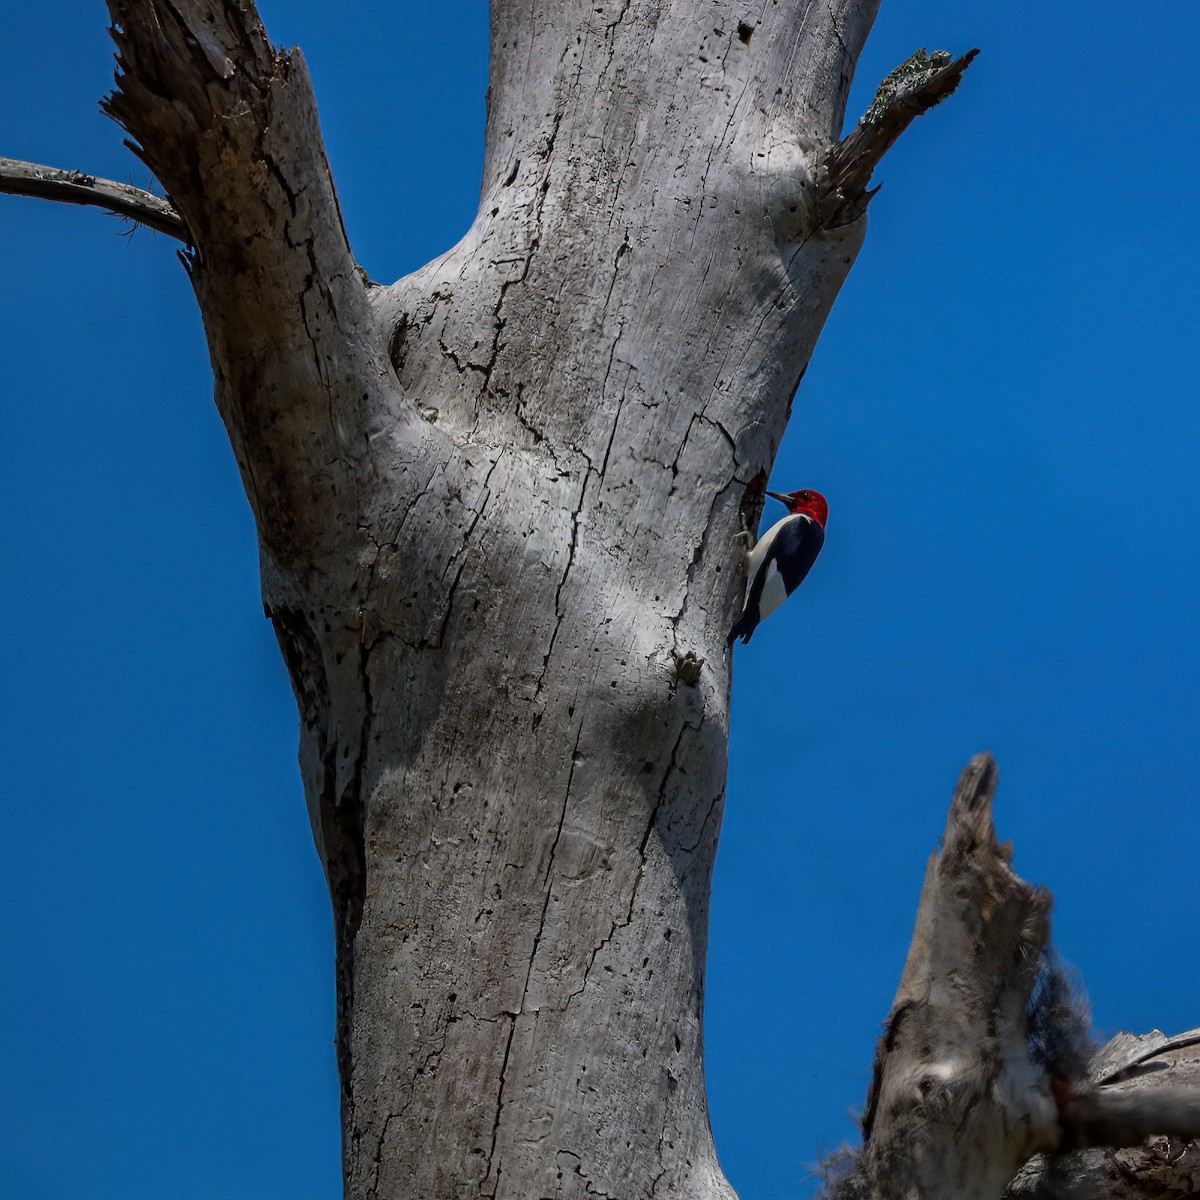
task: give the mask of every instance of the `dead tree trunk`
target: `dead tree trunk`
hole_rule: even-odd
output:
[[[863,237],[871,169],[905,125],[955,87],[969,58],[916,56],[889,79],[865,122],[838,144],[848,86],[878,0],[751,7],[729,0],[669,5],[662,0],[494,1],[486,161],[479,215],[461,244],[411,277],[380,287],[358,269],[346,241],[302,55],[272,49],[249,0],[110,0],[121,74],[108,106],[169,193],[169,206],[81,174],[0,162],[7,190],[119,207],[181,237],[209,342],[216,395],[259,527],[264,598],[287,662],[301,715],[301,765],[313,826],[334,903],[346,1194],[351,1197],[730,1197],[708,1130],[702,1063],[701,1013],[709,883],[724,796],[730,667],[726,638],[742,584],[732,545],[741,524],[753,524],[797,382]]]
[[[336,910],[345,1169],[350,1196],[727,1195],[708,1129],[701,1057],[701,1000],[709,882],[724,792],[730,676],[725,639],[741,584],[732,547],[740,516],[754,516],[797,381],[861,239],[862,180],[838,193],[824,170],[874,3],[769,13],[757,24],[735,4],[671,7],[654,2],[528,6],[501,0],[495,4],[484,191],[476,224],[453,251],[389,288],[366,283],[345,242],[302,56],[274,53],[248,6],[112,4],[123,77],[110,106],[168,190],[194,248],[186,257],[208,334],[217,393],[260,529],[264,593],[301,705],[304,783]]]

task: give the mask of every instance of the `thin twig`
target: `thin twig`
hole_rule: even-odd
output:
[[[97,177],[81,171],[56,168],[44,165],[0,157],[0,192],[84,205],[97,206],[190,244],[189,232],[180,216],[168,201],[136,187]]]

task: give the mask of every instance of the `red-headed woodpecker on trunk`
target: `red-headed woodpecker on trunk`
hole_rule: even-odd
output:
[[[746,567],[747,585],[742,613],[730,632],[730,644],[739,637],[747,644],[759,623],[779,607],[803,581],[818,556],[824,541],[824,531],[828,516],[828,505],[824,496],[814,490],[804,489],[785,494],[767,491],[766,495],[785,504],[789,514],[768,529],[748,554]]]

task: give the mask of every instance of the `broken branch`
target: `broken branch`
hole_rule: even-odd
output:
[[[888,75],[879,87],[875,99],[855,128],[829,151],[824,163],[826,176],[821,198],[823,225],[828,228],[851,223],[862,216],[874,192],[868,189],[873,172],[881,159],[912,121],[953,93],[979,50],[973,49],[955,60],[943,49],[928,55],[922,48]]]
[[[168,201],[136,187],[75,170],[68,170],[0,156],[0,192],[101,208],[189,244],[191,240],[188,229],[179,215]]]
[[[1200,1090],[1177,1085],[1157,1088],[1124,1089],[1114,1088],[1088,1088],[1066,1094],[1060,1105],[1060,1117],[1065,1133],[1076,1147],[1106,1146],[1118,1148],[1136,1146],[1149,1136],[1171,1136],[1190,1141],[1200,1137]]]
[[[907,963],[878,1051],[864,1125],[863,1171],[873,1186],[888,1181],[880,1195],[920,1195],[927,1198],[997,1197],[1028,1156],[1057,1142],[1056,1112],[1048,1082],[1031,1056],[1025,1017],[1049,936],[1050,894],[1023,881],[1010,869],[1010,850],[998,842],[991,813],[998,772],[990,755],[977,755],[964,772],[953,797],[941,850],[930,859]]]
[[[998,841],[992,817],[997,768],[989,755],[980,755],[964,770],[952,802],[941,849],[929,862],[908,960],[879,1045],[863,1123],[864,1147],[834,1160],[826,1200],[856,1200],[918,1195],[924,1200],[985,1200],[1087,1195],[1090,1200],[1149,1200],[1163,1195],[1164,1171],[1179,1171],[1178,1153],[1164,1166],[1162,1146],[1200,1136],[1200,1031],[1134,1038],[1124,1034],[1096,1053],[1085,1004],[1050,951],[1050,894],[1021,880],[1011,869],[1011,847]],[[1144,1172],[1148,1186],[1124,1190],[1104,1182],[1106,1168],[1122,1155]],[[1049,1184],[1060,1176],[1093,1184],[1092,1191],[1056,1190]],[[1115,1156],[1086,1148],[1115,1147]]]

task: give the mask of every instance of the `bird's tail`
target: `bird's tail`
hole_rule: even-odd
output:
[[[753,612],[745,611],[731,629],[727,641],[731,645],[740,637],[744,645],[748,643],[758,623]]]

